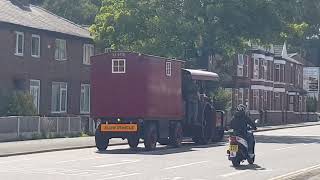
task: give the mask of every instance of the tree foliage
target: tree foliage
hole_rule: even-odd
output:
[[[27,93],[23,92],[13,92],[11,96],[10,96],[8,100],[8,104],[6,108],[6,115],[13,116],[28,116],[35,115],[36,113],[36,109],[33,103],[33,99],[31,95]]]

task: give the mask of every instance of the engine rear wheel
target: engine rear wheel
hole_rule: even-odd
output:
[[[95,140],[96,146],[99,151],[105,151],[107,148],[109,144],[109,140],[100,130],[100,124],[96,130],[95,135]]]
[[[128,140],[128,143],[131,149],[132,147],[134,149],[138,147],[139,141],[140,139],[138,135],[134,135],[130,136],[127,140]]]
[[[175,147],[181,147],[183,138],[183,133],[182,126],[180,122],[176,122],[172,125],[174,126],[171,128],[170,136],[169,140],[170,138],[170,144]]]
[[[155,123],[149,122],[151,123],[147,123],[144,128],[145,128],[144,131],[144,144],[147,151],[151,151],[155,149],[156,147],[157,140],[158,138],[157,127]]]

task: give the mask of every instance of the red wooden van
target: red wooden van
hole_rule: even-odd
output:
[[[196,127],[189,123],[185,123],[186,115],[185,107],[186,103],[183,97],[183,80],[184,76],[189,76],[202,81],[207,81],[214,76],[219,77],[214,73],[206,72],[198,70],[184,70],[184,61],[177,60],[130,52],[112,52],[91,57],[91,116],[94,118],[98,125],[96,132],[96,145],[99,150],[106,150],[110,138],[126,138],[131,148],[137,147],[140,138],[144,139],[144,143],[147,150],[153,150],[156,146],[156,142],[163,144],[169,144],[180,147],[183,135],[192,136],[196,141],[200,141],[204,131],[211,131],[209,136],[211,137],[215,127],[215,111],[211,103],[203,100],[203,107],[199,105],[200,113],[199,118],[206,119],[210,118],[209,120],[205,120],[210,127]]]

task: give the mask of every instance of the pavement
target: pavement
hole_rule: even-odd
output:
[[[64,138],[50,139],[34,140],[22,141],[6,142],[0,143],[0,157],[4,157],[11,156],[28,154],[48,152],[55,151],[59,151],[77,149],[90,148],[95,147],[94,137],[79,137],[75,138]],[[276,126],[269,126],[259,127],[257,131],[258,132],[274,130],[281,129],[293,128],[311,126],[320,125],[320,122],[306,122],[308,123],[292,124]],[[110,146],[119,145],[123,145],[127,144],[127,140],[117,139],[110,139]]]
[[[57,179],[62,180],[78,179],[81,180],[107,180],[111,179],[130,180],[224,180],[232,179],[239,180],[255,179],[264,180],[283,180],[287,179],[296,180],[304,179],[315,180],[319,180],[320,168],[320,162],[318,154],[320,150],[320,125],[314,125],[305,127],[271,130],[273,131],[261,131],[255,133],[256,141],[256,161],[254,165],[249,165],[245,162],[238,168],[232,167],[226,156],[227,144],[226,142],[204,145],[196,145],[192,143],[185,142],[181,148],[172,148],[165,146],[158,145],[157,150],[150,152],[146,152],[141,144],[136,150],[129,149],[128,145],[116,145],[109,147],[106,152],[99,152],[94,148],[75,149],[66,151],[59,151],[4,157],[0,157],[0,179],[19,180],[31,179],[36,180],[40,179],[53,180]]]

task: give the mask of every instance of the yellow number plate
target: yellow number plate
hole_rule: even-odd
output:
[[[137,124],[101,124],[101,131],[104,132],[136,132],[138,129]]]
[[[229,147],[229,151],[232,152],[238,152],[238,145],[230,145]]]

